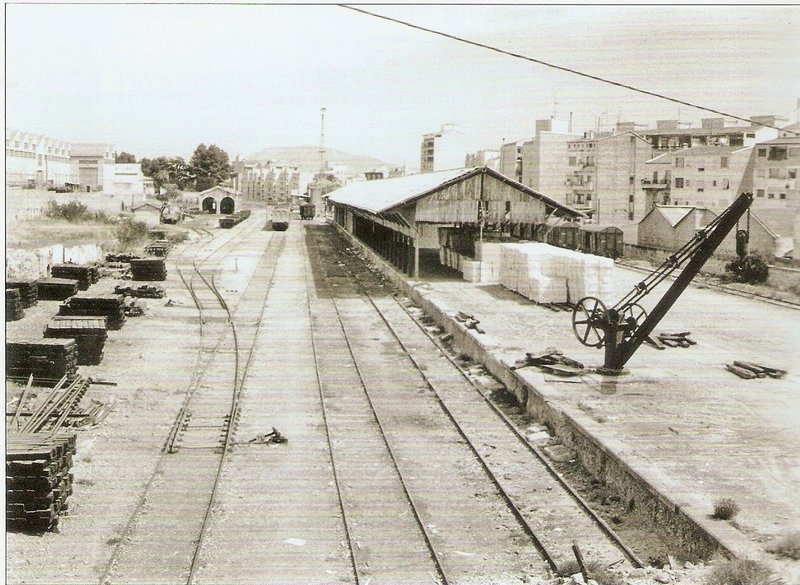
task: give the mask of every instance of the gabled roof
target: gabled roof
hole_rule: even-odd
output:
[[[800,145],[800,136],[787,136],[785,137],[777,138],[767,141],[759,142],[758,145],[791,145],[795,146]]]
[[[238,196],[239,194],[238,192],[232,189],[218,185],[202,191],[197,195],[201,195],[209,193],[216,190],[221,190],[229,194],[234,196]]]
[[[157,206],[149,202],[144,202],[139,205],[132,208],[131,209],[132,213],[143,209],[144,208],[151,208],[155,210],[160,212],[161,208],[161,206]]]
[[[364,210],[376,215],[380,215],[444,188],[454,183],[482,173],[487,174],[518,189],[534,198],[541,200],[547,205],[574,217],[580,217],[584,214],[525,186],[487,167],[463,168],[411,175],[375,181],[367,181],[349,184],[328,194],[327,197],[331,202]]]
[[[688,214],[692,212],[695,208],[690,206],[664,206],[656,205],[655,208],[670,224],[673,228],[686,218]]]

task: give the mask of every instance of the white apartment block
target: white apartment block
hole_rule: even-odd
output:
[[[536,134],[532,139],[523,143],[521,149],[521,183],[566,205],[567,192],[565,188],[564,175],[568,160],[568,142],[582,138],[580,134],[570,133],[568,122],[552,119],[536,120]]]
[[[464,168],[467,155],[466,136],[456,124],[448,123],[442,125],[440,131],[423,135],[420,152],[420,173],[432,172],[457,168]]]

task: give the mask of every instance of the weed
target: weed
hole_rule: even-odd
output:
[[[731,498],[721,498],[714,503],[714,513],[712,514],[712,518],[722,520],[730,520],[736,516],[740,510],[739,505]]]
[[[119,249],[131,249],[144,242],[148,235],[148,231],[147,226],[144,222],[133,220],[129,218],[122,222],[118,227],[116,233]]]
[[[729,561],[714,567],[705,580],[705,585],[773,585],[775,582],[772,578],[772,571],[766,566],[756,561],[744,559]]]
[[[739,282],[755,284],[766,282],[769,275],[769,268],[765,259],[761,256],[757,254],[749,254],[749,255],[739,258],[725,265],[726,276],[730,276],[735,282]]]
[[[800,561],[800,531],[794,531],[784,536],[784,537],[770,545],[766,550],[778,556]]]
[[[584,562],[589,577],[598,583],[598,585],[624,585],[625,581],[622,576],[609,570],[601,563],[597,561]],[[560,564],[558,574],[562,577],[568,577],[580,572],[580,568],[576,560],[570,560]]]

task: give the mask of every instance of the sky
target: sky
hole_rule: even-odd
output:
[[[698,120],[715,115],[502,55],[331,5],[6,4],[6,126],[73,142],[107,142],[140,158],[165,155],[189,157],[199,143],[219,145],[233,158],[274,146],[320,145],[320,108],[325,107],[325,146],[417,167],[421,137],[448,122],[460,125],[472,150],[499,148],[502,141],[531,138],[536,119],[573,117],[574,130],[610,129],[616,121],[636,121],[646,129],[660,119]],[[360,5],[364,9],[743,117],[776,113],[796,122],[800,87],[800,6],[626,6]]]

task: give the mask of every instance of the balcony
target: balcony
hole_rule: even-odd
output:
[[[641,182],[642,189],[646,191],[670,191],[670,182],[666,179],[659,179],[658,181],[654,181],[649,179],[642,179]]]

